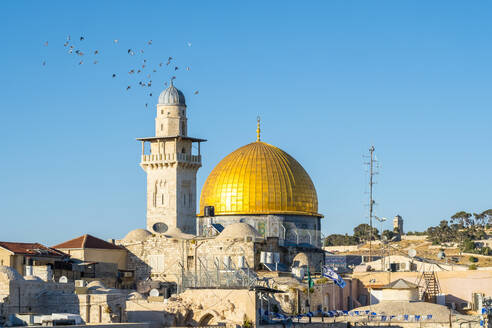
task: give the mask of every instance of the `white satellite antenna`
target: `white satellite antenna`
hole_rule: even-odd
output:
[[[61,276],[59,279],[59,283],[68,283],[68,278],[65,276]]]
[[[413,259],[417,254],[416,250],[414,249],[410,249],[408,252],[408,256]]]
[[[159,296],[159,292],[158,290],[154,288],[155,289],[151,289],[149,295],[152,297],[157,297]]]

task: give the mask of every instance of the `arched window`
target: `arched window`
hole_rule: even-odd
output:
[[[186,154],[186,149],[183,147],[181,152],[184,154],[185,152]]]

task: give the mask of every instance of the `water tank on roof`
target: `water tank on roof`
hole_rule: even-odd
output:
[[[243,256],[239,256],[238,259],[238,264],[237,262],[238,268],[244,268],[245,266],[245,257]]]
[[[280,253],[276,252],[274,252],[273,255],[273,262],[276,263],[280,263]]]
[[[231,265],[231,258],[228,256],[224,256],[224,268],[226,269],[230,269]]]
[[[267,252],[262,251],[260,254],[260,263],[268,263],[266,262]]]
[[[268,264],[272,264],[274,263],[273,260],[273,252],[266,252],[266,262],[264,262]]]

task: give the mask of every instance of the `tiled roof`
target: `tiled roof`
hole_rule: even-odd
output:
[[[400,278],[401,279],[396,280],[385,286],[382,288],[401,289],[411,289],[416,288],[419,286],[415,284]]]
[[[67,257],[68,255],[58,250],[50,248],[38,243],[31,243],[9,242],[0,242],[0,247],[4,248],[16,254],[22,255],[26,255],[40,257]]]
[[[100,249],[122,249],[122,248],[113,244],[88,234],[86,234],[81,236],[54,246],[52,248],[63,249],[81,249],[85,248]]]

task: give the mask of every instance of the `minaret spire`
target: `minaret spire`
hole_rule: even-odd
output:
[[[261,141],[260,136],[261,129],[260,128],[260,116],[257,116],[257,131],[256,129],[257,135],[257,142],[260,142]]]

